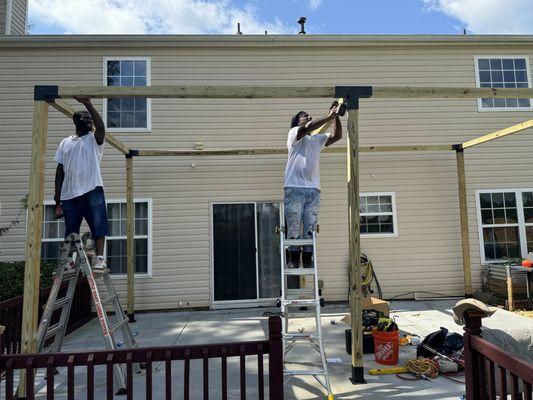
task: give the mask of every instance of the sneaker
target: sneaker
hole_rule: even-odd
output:
[[[93,264],[92,266],[93,270],[101,272],[106,270],[107,268],[105,258],[102,256],[95,256],[97,257],[93,258]]]

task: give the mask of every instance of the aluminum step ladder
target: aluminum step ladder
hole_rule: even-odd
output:
[[[59,352],[66,332],[70,312],[75,292],[80,269],[87,278],[95,308],[107,349],[113,350],[120,346],[117,340],[116,333],[120,331],[125,348],[134,348],[138,345],[128,324],[129,320],[125,315],[110,277],[109,270],[94,272],[87,258],[83,243],[78,234],[72,232],[60,246],[59,262],[54,277],[53,285],[40,322],[37,333],[37,348],[39,353],[54,352]],[[114,364],[114,377],[117,394],[126,394],[126,381],[122,365]],[[103,301],[96,280],[98,279],[102,279],[107,292],[107,296]],[[68,286],[64,297],[58,298],[62,282],[68,282]],[[57,323],[51,324],[52,318],[56,311],[61,313]],[[106,312],[105,305],[109,305],[114,316]],[[136,372],[141,372],[137,363],[134,368]]]
[[[313,376],[324,388],[327,392],[327,400],[334,400],[323,343],[321,324],[321,308],[323,301],[320,297],[318,282],[317,255],[316,250],[316,234],[313,230],[311,239],[285,239],[285,230],[282,226],[280,231],[281,271],[281,296],[278,302],[281,309],[284,358],[284,383],[295,376]],[[320,355],[320,361],[314,364],[311,369],[289,369],[286,364],[299,364],[299,362],[289,360],[288,354],[296,345],[310,345]],[[286,261],[286,250],[291,246],[311,246],[313,250],[313,268],[287,268]],[[291,318],[304,316],[305,315],[314,316],[316,325],[316,329],[310,332],[300,331],[291,331],[289,327]],[[287,277],[297,276],[301,278],[312,278],[313,282],[309,285],[309,279],[300,279],[300,288],[296,289],[288,288],[288,282]],[[294,308],[307,307],[313,312],[306,314],[299,312],[294,312]]]

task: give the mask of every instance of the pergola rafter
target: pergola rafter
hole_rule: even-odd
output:
[[[465,294],[469,297],[472,293],[468,236],[468,220],[466,198],[466,183],[464,163],[464,149],[521,131],[533,126],[532,120],[460,144],[384,146],[374,146],[358,147],[358,115],[360,98],[424,98],[429,99],[520,98],[533,98],[533,88],[515,89],[423,87],[323,86],[319,87],[255,86],[157,86],[135,87],[65,86],[35,86],[30,184],[28,202],[28,212],[22,338],[22,353],[30,353],[36,351],[35,342],[37,327],[40,264],[41,233],[44,193],[44,159],[46,146],[49,105],[71,118],[75,110],[60,98],[72,98],[78,96],[97,98],[137,97],[142,98],[204,98],[217,99],[240,98],[244,99],[261,98],[343,98],[348,106],[348,143],[345,148],[339,147],[325,149],[327,153],[347,152],[348,174],[349,243],[350,263],[350,309],[352,316],[352,382],[357,383],[364,382],[362,350],[362,323],[359,212],[359,152],[434,151],[455,151],[457,161]],[[107,133],[106,140],[126,157],[127,225],[128,313],[133,320],[133,277],[134,273],[133,246],[133,156],[189,156],[283,154],[288,150],[281,148],[267,149],[175,150],[152,150],[132,149],[113,136]]]

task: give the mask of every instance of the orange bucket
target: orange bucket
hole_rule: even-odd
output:
[[[399,330],[388,332],[383,331],[373,330],[374,345],[375,361],[380,364],[387,365],[394,365],[398,364],[399,356]]]

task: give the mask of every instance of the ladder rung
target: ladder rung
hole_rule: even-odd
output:
[[[115,324],[110,330],[111,333],[113,333],[124,325],[129,322],[128,318],[124,318],[124,319]]]
[[[50,338],[54,336],[58,333],[60,332],[63,327],[64,326],[59,323],[57,323],[49,328],[46,332],[45,335],[45,340]]]
[[[117,298],[118,298],[118,294],[114,293],[116,294],[110,296],[101,302],[102,305],[108,304],[108,303]]]
[[[320,369],[318,370],[284,370],[284,375],[288,375],[293,376],[299,375],[316,376],[316,375],[320,376],[324,376],[325,374],[324,370]]]
[[[52,308],[54,310],[56,310],[63,307],[64,306],[69,303],[70,299],[66,297],[63,297],[55,302]]]
[[[284,268],[284,274],[287,275],[315,275],[315,269],[313,268]]]
[[[318,334],[314,333],[286,333],[285,335],[284,333],[284,338],[290,340],[318,340],[319,338]]]
[[[313,246],[313,239],[288,239],[283,241],[285,247],[292,246]]]
[[[285,291],[285,295],[288,296],[298,296],[305,295],[316,296],[314,288],[308,289],[310,288],[305,288],[307,289],[286,289]]]
[[[304,305],[319,306],[320,304],[320,300],[314,299],[295,299],[291,300],[282,300],[283,305]]]

